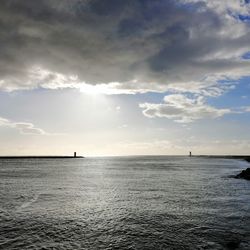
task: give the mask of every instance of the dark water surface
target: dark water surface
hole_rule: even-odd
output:
[[[250,249],[250,181],[231,178],[230,176],[238,173],[250,164],[242,161],[224,159],[175,157],[117,157],[115,158],[55,159],[24,159],[0,160],[0,249],[175,249]]]

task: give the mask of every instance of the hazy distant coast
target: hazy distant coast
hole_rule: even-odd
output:
[[[244,160],[248,162],[250,162],[250,156],[240,155],[197,155],[196,157],[212,158],[220,158],[231,159],[235,159]]]
[[[57,159],[72,158],[85,158],[82,156],[0,156],[0,159],[34,159],[32,158],[37,159]]]

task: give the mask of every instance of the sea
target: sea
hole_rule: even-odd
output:
[[[105,157],[77,159],[0,159],[0,249],[110,249],[174,249],[178,250],[187,249],[250,249],[250,181],[232,178],[242,170],[250,166],[246,161],[228,159],[174,156],[135,156],[133,157]]]

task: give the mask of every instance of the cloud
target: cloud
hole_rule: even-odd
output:
[[[250,14],[250,7],[249,2],[248,0],[230,1],[211,0],[210,1],[204,0],[185,0],[182,2],[191,3],[198,3],[198,2],[206,4],[208,6],[213,9],[217,12],[222,14],[224,13],[228,13],[229,10],[230,12],[230,13],[235,15],[241,13],[242,15],[246,15]]]
[[[148,117],[151,118],[159,117],[163,117],[174,120],[175,122],[184,123],[188,123],[193,122],[200,119],[211,118],[216,118],[232,112],[230,109],[218,109],[213,107],[206,104],[205,103],[204,97],[198,96],[200,97],[189,98],[184,95],[178,94],[173,94],[164,97],[164,103],[160,104],[150,103],[144,103],[139,105],[143,110],[143,114]]]
[[[77,88],[85,92],[95,92],[113,94],[129,94],[150,92],[163,92],[170,89],[174,91],[189,92],[205,92],[209,95],[213,89],[217,93],[224,89],[223,80],[234,81],[244,76],[250,75],[250,60],[245,60],[241,57],[250,50],[250,30],[248,24],[240,19],[239,15],[249,16],[249,4],[245,1],[226,1],[213,0],[209,1],[181,0],[177,1],[121,0],[42,0],[38,1],[2,0],[0,14],[0,34],[1,38],[0,59],[0,89],[10,91],[20,89],[47,88],[51,89],[70,88]],[[215,81],[206,81],[211,78]]]
[[[245,107],[244,110],[246,112],[250,112],[250,105],[249,107]]]
[[[34,126],[32,123],[20,122],[13,122],[7,119],[0,117],[0,126],[12,128],[19,130],[19,131],[21,134],[30,135],[46,135],[47,133],[43,130]]]
[[[36,128],[32,123],[28,123],[20,122],[18,123],[13,123],[13,126],[19,130],[21,134],[42,135],[46,134],[47,133],[43,130],[39,128]]]

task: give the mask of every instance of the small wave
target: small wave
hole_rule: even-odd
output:
[[[31,204],[35,203],[38,199],[40,195],[41,194],[36,194],[33,198],[28,201],[23,203],[17,210],[18,211],[19,211],[30,206]]]

